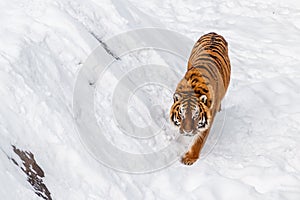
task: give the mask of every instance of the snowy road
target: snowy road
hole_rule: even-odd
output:
[[[180,1],[98,0],[49,1],[29,0],[0,0],[0,143],[0,199],[40,199],[27,181],[24,173],[8,157],[20,162],[11,145],[32,152],[37,162],[45,173],[44,182],[51,193],[52,199],[143,199],[150,200],[159,199],[230,200],[235,199],[300,200],[300,55],[300,3],[296,0],[239,1],[235,0],[224,1],[216,0],[203,2],[194,0]],[[73,110],[73,93],[78,74],[89,56],[97,47],[106,47],[101,43],[119,34],[138,28],[155,27],[176,31],[195,42],[202,34],[213,31],[223,35],[229,43],[229,54],[232,66],[232,77],[230,87],[226,97],[226,105],[222,111],[227,116],[221,134],[211,152],[190,167],[184,166],[178,161],[163,169],[152,173],[140,174],[121,173],[102,165],[89,153],[82,143],[76,129]],[[113,89],[119,80],[108,72],[103,75],[103,79],[96,83],[95,102],[95,115],[99,123],[107,122],[103,128],[109,131],[104,134],[110,142],[124,151],[134,153],[144,153],[162,149],[169,145],[170,138],[163,134],[149,140],[127,140],[127,136],[117,134],[114,127],[110,127],[111,118],[103,113],[110,112],[109,104],[113,96]],[[150,64],[173,66],[178,73],[183,73],[186,66],[184,59],[176,59],[167,53],[142,50],[126,55],[115,55],[121,58],[111,65],[112,69],[120,67],[126,73],[132,70],[134,66]],[[143,88],[157,98],[146,100],[156,105],[163,105],[160,109],[161,118],[166,118],[171,105],[173,92],[158,85]],[[153,117],[150,112],[146,115],[139,115],[139,111],[145,111],[138,99],[131,98],[129,114],[136,117],[136,122],[142,124]],[[187,45],[174,40],[173,48]],[[110,87],[103,87],[102,83],[110,83]]]

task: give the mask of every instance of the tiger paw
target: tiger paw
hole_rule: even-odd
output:
[[[193,155],[192,155],[188,152],[186,153],[185,154],[181,159],[181,162],[186,165],[191,165],[195,162],[197,161],[198,157],[196,157]]]

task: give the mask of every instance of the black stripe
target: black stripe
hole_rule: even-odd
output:
[[[195,67],[196,68],[202,69],[206,71],[207,71],[208,74],[214,79],[216,79],[217,78],[215,73],[214,72],[210,70],[211,69],[206,67],[208,66],[200,65]],[[207,63],[205,64],[209,65],[211,64]],[[207,79],[210,80],[210,78]]]
[[[213,52],[218,54],[223,60],[226,66],[222,67],[225,68],[227,75],[228,73],[227,67],[229,66],[229,62],[228,64],[227,61],[224,55],[219,52],[220,51],[214,50],[213,51]]]
[[[222,76],[223,77],[224,77],[224,73],[222,69],[222,63],[220,63],[221,61],[219,58],[211,54],[202,54],[201,53],[200,58],[199,57],[196,61],[204,60],[212,62],[218,69]],[[201,57],[204,56],[205,56],[205,58]]]

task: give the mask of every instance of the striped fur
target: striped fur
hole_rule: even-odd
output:
[[[174,125],[179,126],[179,133],[190,136],[194,136],[194,141],[188,152],[183,156],[182,161],[184,164],[191,165],[196,161],[208,135],[216,113],[221,109],[221,101],[227,90],[230,80],[230,75],[231,69],[229,60],[227,43],[223,37],[215,33],[209,33],[204,35],[197,41],[192,50],[188,63],[187,71],[183,79],[178,84],[174,96],[174,103],[172,106],[170,113],[170,118]]]

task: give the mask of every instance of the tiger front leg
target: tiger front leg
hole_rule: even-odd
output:
[[[205,131],[196,135],[195,136],[193,143],[189,150],[184,155],[181,159],[181,162],[186,165],[191,165],[195,162],[196,162],[199,157],[200,152],[202,148],[204,145],[206,138],[208,134],[209,130],[207,130]]]

